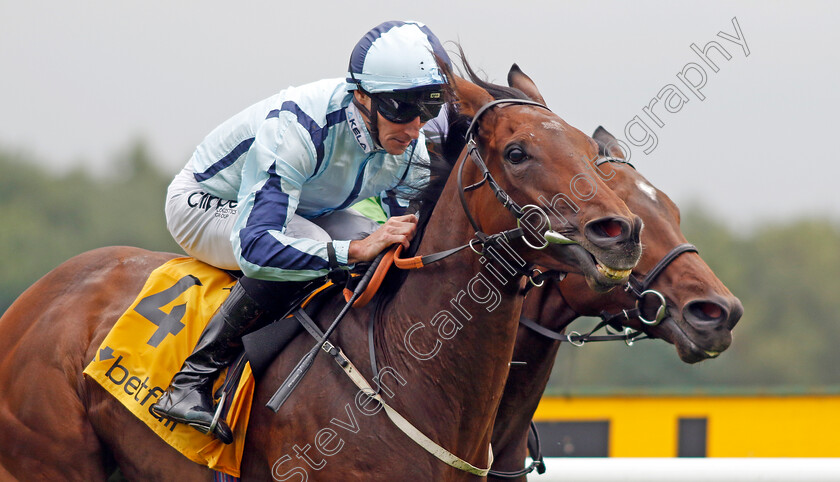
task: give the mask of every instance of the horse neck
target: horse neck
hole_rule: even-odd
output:
[[[556,355],[561,343],[543,336],[524,326],[520,326],[517,334],[513,358],[517,362],[524,362],[525,365],[516,364],[512,367],[506,383],[496,419],[492,440],[495,457],[494,468],[498,470],[511,471],[522,467],[526,450],[527,433],[540,399],[547,385],[553,368]],[[532,289],[525,301],[522,311],[522,317],[531,319],[544,327],[561,333],[579,315],[569,307],[559,290],[552,283],[545,286]]]
[[[469,248],[410,274],[384,314],[376,342],[383,352],[381,366],[389,366],[402,375],[414,396],[396,397],[393,402],[430,437],[449,450],[475,465],[487,464],[487,448],[490,440],[494,418],[508,372],[522,299],[519,293],[519,278],[503,285]],[[466,244],[474,235],[460,207],[456,192],[447,185],[431,217],[418,253],[427,254]]]

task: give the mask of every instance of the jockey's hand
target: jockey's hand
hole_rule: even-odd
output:
[[[352,264],[365,261],[371,261],[382,251],[394,244],[402,244],[406,250],[415,233],[418,220],[414,214],[409,214],[390,218],[368,237],[361,240],[351,240],[348,251],[348,264]]]

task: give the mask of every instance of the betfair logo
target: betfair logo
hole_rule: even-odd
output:
[[[132,397],[141,407],[145,407],[148,402],[148,410],[149,414],[168,428],[170,432],[174,431],[177,422],[159,416],[150,408],[165,391],[159,386],[148,387],[149,377],[142,378],[132,375],[126,366],[121,364],[124,356],[120,355],[105,373],[106,378],[117,387],[121,387],[124,392]],[[100,361],[107,360],[113,358],[111,349],[108,347],[100,351]],[[114,390],[112,387],[109,391]]]

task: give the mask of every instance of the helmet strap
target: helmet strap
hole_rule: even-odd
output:
[[[377,116],[378,110],[378,101],[374,96],[365,92],[365,93],[371,100],[371,109],[369,110],[353,95],[352,101],[358,110],[368,118],[369,122],[369,131],[373,140],[375,147],[382,148],[380,141],[379,141]]]

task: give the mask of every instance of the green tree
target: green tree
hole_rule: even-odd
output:
[[[840,351],[833,345],[840,337],[840,276],[840,227],[835,223],[817,218],[770,224],[739,237],[710,215],[697,207],[684,211],[683,230],[688,240],[697,245],[703,258],[727,286],[743,302],[745,313],[733,332],[733,345],[718,358],[687,366],[679,360],[673,347],[660,340],[639,342],[631,348],[619,343],[592,344],[579,349],[565,346],[560,350],[550,388],[552,392],[631,390],[735,389],[752,391],[769,388],[775,389],[808,390],[840,387],[840,372],[834,369],[840,362]]]
[[[172,240],[165,227],[163,203],[170,176],[162,174],[150,158],[144,145],[140,141],[114,160],[117,174],[104,178],[96,178],[81,168],[60,176],[51,173],[44,167],[52,164],[6,152],[0,152],[0,225],[4,226],[0,234],[0,312],[4,311],[18,295],[41,276],[71,257],[94,248],[111,245],[132,245],[154,250],[180,252],[180,248]]]

